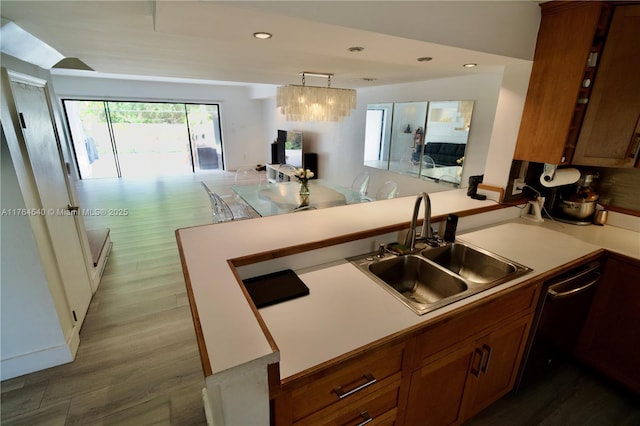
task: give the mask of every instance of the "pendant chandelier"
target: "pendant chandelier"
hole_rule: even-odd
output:
[[[320,73],[302,72],[302,85],[289,85],[278,87],[277,92],[277,105],[288,121],[342,121],[344,117],[349,116],[352,109],[356,108],[356,91],[351,89],[340,89],[330,87],[332,74]],[[305,77],[307,76],[327,77],[328,81],[327,87],[305,86]]]

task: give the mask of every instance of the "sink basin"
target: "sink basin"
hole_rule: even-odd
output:
[[[406,255],[390,258],[369,264],[369,271],[407,299],[419,305],[428,305],[467,290],[467,285],[463,280],[439,268],[416,255]]]
[[[424,250],[421,254],[428,259],[449,270],[460,276],[466,280],[476,283],[490,283],[502,280],[517,273],[519,270],[520,265],[491,253],[462,244],[458,243],[453,244],[441,247]]]
[[[381,258],[372,253],[347,259],[350,261],[397,299],[418,314],[421,315],[485,290],[528,273],[531,269],[479,248],[460,243],[454,243],[443,247],[431,248],[423,251],[419,254],[400,255],[386,254]]]

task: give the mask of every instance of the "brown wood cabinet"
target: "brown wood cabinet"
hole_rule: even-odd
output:
[[[273,399],[274,425],[300,425],[389,424],[406,425],[425,424],[434,425],[459,423],[487,406],[509,391],[513,387],[539,292],[539,283],[531,283],[461,309],[460,313],[452,313],[417,330],[409,330],[405,336],[396,336],[393,340],[382,345],[365,348],[352,356],[345,355],[344,361],[333,363],[281,384]]]
[[[418,337],[416,359],[421,361],[416,371],[412,374],[406,410],[405,424],[444,425],[458,424],[482,410],[511,390],[515,381],[528,335],[539,286],[529,286],[486,304],[464,315],[426,331],[423,335]],[[444,348],[439,351],[433,353],[433,348]]]
[[[370,350],[332,366],[282,385],[281,394],[274,400],[275,416],[275,425],[331,425],[356,424],[372,419],[371,424],[393,424],[396,418],[401,389],[403,368],[407,367],[407,342],[402,342]]]
[[[603,274],[580,339],[577,354],[580,359],[614,380],[622,384],[640,395],[640,262],[631,258],[609,253],[606,258]]]
[[[640,83],[636,71],[640,65],[640,5],[599,2],[553,2],[542,3],[542,15],[530,81],[515,152],[514,159],[541,163],[582,165],[608,167],[632,167],[638,164],[638,153],[640,149]]]
[[[612,167],[632,167],[637,163],[640,146],[640,81],[638,74],[640,67],[640,5],[616,6],[601,59],[596,80],[594,85],[572,162],[577,165]]]
[[[583,85],[587,71],[593,73],[596,67],[590,67],[588,62],[590,53],[599,46],[593,42],[598,30],[603,33],[603,24],[606,20],[602,15],[607,5],[602,2],[554,2],[542,3],[541,8],[542,16],[534,56],[534,61],[514,156],[514,159],[544,163],[559,164],[568,163],[571,159],[571,146],[567,147],[568,138],[577,136],[580,125],[580,119],[585,107],[586,94]]]

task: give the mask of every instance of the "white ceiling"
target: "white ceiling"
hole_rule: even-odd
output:
[[[67,57],[77,57],[98,72],[270,84],[300,84],[299,71],[334,72],[333,87],[355,88],[408,82],[473,73],[500,72],[504,65],[532,60],[540,16],[538,4],[533,1],[260,1],[19,1],[1,0],[2,17],[10,20]],[[266,31],[274,34],[271,40],[258,40],[251,35],[257,31]],[[308,77],[307,84],[324,85],[326,80]],[[353,46],[365,47],[363,52],[353,53],[346,50]],[[461,66],[469,61],[479,64],[470,70]],[[418,62],[417,57],[432,56],[431,62]],[[362,78],[375,78],[372,83]]]

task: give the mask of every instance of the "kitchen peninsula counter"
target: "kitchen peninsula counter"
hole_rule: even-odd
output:
[[[546,222],[537,224],[518,218],[519,210],[512,208],[497,210],[496,202],[471,200],[462,190],[431,194],[432,216],[441,220],[447,213],[457,212],[462,216],[459,229],[485,228],[458,236],[463,240],[535,269],[527,275],[423,316],[414,314],[350,263],[346,262],[342,250],[331,263],[296,269],[303,281],[309,286],[311,295],[254,312],[238,282],[241,275],[234,266],[248,265],[253,261],[267,262],[285,255],[303,254],[333,244],[339,245],[353,239],[370,240],[367,246],[373,249],[376,233],[389,235],[407,228],[415,198],[408,197],[363,204],[184,229],[178,230],[177,234],[208,390],[218,393],[207,397],[217,413],[224,411],[225,419],[233,418],[233,400],[240,396],[224,384],[250,372],[261,378],[262,388],[253,395],[243,394],[243,398],[254,398],[253,413],[237,408],[245,416],[268,416],[267,365],[279,362],[281,379],[295,375],[306,369],[369,343],[417,325],[514,285],[525,282],[544,272],[604,248],[640,258],[639,234],[610,226],[600,227],[603,231],[577,230]],[[509,221],[496,226],[490,224]]]

